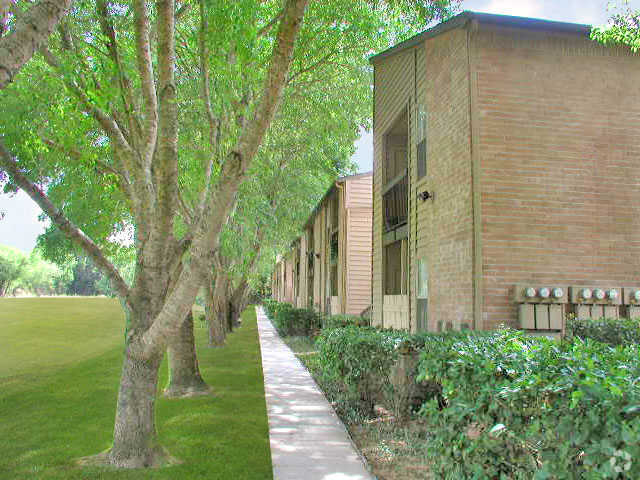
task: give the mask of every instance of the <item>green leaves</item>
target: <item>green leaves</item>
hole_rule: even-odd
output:
[[[526,337],[521,331],[501,330],[480,335],[471,333],[461,338],[448,338],[444,334],[440,340],[426,341],[422,352],[419,377],[439,380],[449,406],[442,410],[426,406],[422,409],[427,416],[433,440],[429,452],[436,474],[442,478],[474,478],[480,465],[483,478],[615,478],[615,472],[610,469],[610,459],[616,450],[637,452],[640,438],[640,348],[636,345],[615,348],[598,342],[574,338],[570,341],[555,342],[547,339]],[[640,465],[630,465],[631,479],[640,476]],[[486,433],[470,435],[470,426],[481,426]],[[455,461],[460,470],[452,475],[450,467]]]
[[[605,27],[594,27],[591,32],[591,38],[605,45],[623,45],[627,46],[634,52],[640,51],[640,12],[627,8],[626,11],[613,15],[609,25]]]

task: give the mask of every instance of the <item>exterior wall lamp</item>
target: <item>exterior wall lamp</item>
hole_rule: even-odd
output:
[[[434,198],[434,194],[429,192],[430,191],[423,191],[418,193],[418,198],[422,200],[423,201],[425,201],[429,199],[433,199]]]

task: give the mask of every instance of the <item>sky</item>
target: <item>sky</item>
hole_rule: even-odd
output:
[[[461,9],[479,12],[540,18],[550,20],[597,25],[605,24],[609,15],[607,11],[608,0],[463,0]],[[25,194],[21,192],[14,196],[10,196],[0,193],[0,211],[5,213],[4,219],[0,220],[0,244],[12,246],[29,253],[35,245],[37,236],[44,231],[45,223],[39,222],[37,218],[41,212],[38,206]],[[356,143],[356,152],[353,159],[358,165],[360,172],[370,171],[372,167],[373,150],[371,132],[365,132]],[[632,0],[628,3],[632,8],[640,9],[640,0]]]

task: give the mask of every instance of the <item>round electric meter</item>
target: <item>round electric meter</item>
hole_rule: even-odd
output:
[[[610,300],[614,300],[618,298],[618,291],[614,289],[611,289],[607,292],[607,296]]]
[[[634,300],[639,301],[640,301],[640,290],[636,290],[635,292],[634,290],[633,296]]]
[[[539,290],[539,296],[542,298],[549,298],[550,294],[550,289],[545,287],[544,287]]]
[[[583,288],[581,292],[581,297],[584,299],[591,299],[592,297],[592,292],[590,289],[586,288]]]
[[[553,297],[557,299],[561,298],[564,296],[564,292],[562,288],[556,287],[558,288],[554,288],[552,292]]]
[[[531,287],[529,287],[525,289],[524,293],[527,298],[533,298],[536,296],[536,292],[535,288]],[[640,291],[639,292],[640,294]]]
[[[594,291],[594,295],[597,300],[603,300],[605,297],[605,291],[601,289],[595,289]]]

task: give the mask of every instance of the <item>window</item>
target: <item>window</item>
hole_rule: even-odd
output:
[[[418,181],[427,174],[427,113],[423,104],[417,104],[416,121],[416,128],[417,150],[416,154],[417,160],[417,175]]]
[[[428,271],[426,259],[422,258],[418,260],[416,280],[417,281],[416,290],[417,323],[417,331],[428,331]]]
[[[427,159],[426,144],[426,140],[422,140],[417,146],[417,175],[418,179],[423,178],[427,173]]]
[[[397,241],[386,246],[384,251],[385,273],[385,284],[384,282],[385,295],[403,295],[407,293],[407,289],[406,280],[407,276],[406,261],[406,255],[407,239]]]

